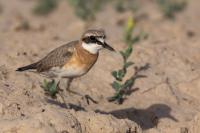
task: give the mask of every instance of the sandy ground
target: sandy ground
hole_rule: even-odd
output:
[[[187,9],[177,15],[176,21],[167,20],[163,18],[157,7],[149,1],[141,1],[144,5],[137,15],[126,12],[119,14],[110,7],[105,7],[103,11],[97,14],[97,19],[89,28],[104,28],[107,34],[109,43],[117,50],[121,50],[126,46],[122,41],[123,28],[118,25],[119,21],[127,20],[130,15],[137,16],[147,16],[139,18],[136,31],[144,30],[149,35],[148,39],[139,41],[134,47],[134,51],[130,59],[136,63],[129,70],[129,75],[133,75],[135,66],[140,67],[150,63],[150,68],[140,73],[146,78],[138,78],[132,88],[140,88],[129,96],[122,105],[107,102],[106,98],[113,95],[114,91],[109,84],[114,80],[109,72],[120,67],[122,59],[118,53],[111,53],[105,50],[101,51],[99,59],[92,70],[86,75],[75,80],[72,85],[72,89],[83,94],[88,94],[98,101],[98,104],[90,103],[89,105],[82,97],[73,95],[66,95],[66,100],[73,105],[73,109],[65,109],[59,98],[57,100],[46,97],[40,85],[44,78],[36,74],[28,72],[21,73],[15,72],[16,68],[33,62],[43,57],[50,51],[55,48],[72,40],[78,39],[84,30],[85,23],[76,17],[73,12],[73,8],[68,5],[67,2],[62,1],[54,12],[46,17],[40,17],[32,15],[31,10],[35,3],[35,0],[0,0],[2,11],[0,14],[0,102],[0,133],[68,133],[139,133],[143,132],[148,133],[198,133],[200,129],[200,71],[200,27],[199,22],[200,15],[199,0],[189,0]],[[25,31],[20,29],[20,25],[24,20],[28,21],[30,25],[30,30]]]

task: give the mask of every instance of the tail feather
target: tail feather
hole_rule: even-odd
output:
[[[37,67],[37,63],[35,63],[22,67],[19,68],[15,71],[25,71],[31,69],[36,69]]]

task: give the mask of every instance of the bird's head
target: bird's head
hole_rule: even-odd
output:
[[[106,36],[104,30],[100,30],[102,29],[98,30],[89,30],[87,31],[83,34],[81,39],[82,43],[82,47],[91,53],[94,54],[98,53],[100,49],[101,50],[103,48],[105,48],[111,51],[115,51],[112,47],[105,42]]]

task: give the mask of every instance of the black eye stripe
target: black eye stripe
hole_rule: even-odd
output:
[[[97,37],[91,36],[87,37],[86,37],[82,39],[85,43],[97,43],[99,45],[103,45],[102,42],[101,42],[97,39],[95,38]]]
[[[93,36],[88,37],[91,39],[89,40],[95,40],[97,39]]]

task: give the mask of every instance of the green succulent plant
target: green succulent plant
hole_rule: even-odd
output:
[[[34,8],[33,7],[33,12],[38,15],[46,15],[53,11],[57,6],[59,0],[38,0],[38,2]]]
[[[130,95],[126,92],[130,92],[130,90],[133,84],[134,84],[135,78],[134,76],[129,77],[126,81],[123,82],[123,80],[127,73],[129,67],[133,65],[134,64],[133,62],[128,60],[133,51],[133,44],[134,44],[142,38],[146,38],[148,36],[142,32],[142,33],[136,36],[133,36],[132,33],[134,32],[135,24],[134,20],[131,18],[129,18],[127,23],[125,27],[124,41],[127,45],[127,48],[121,51],[120,52],[121,55],[123,59],[123,64],[121,69],[112,71],[111,73],[112,75],[115,79],[111,84],[112,87],[115,91],[115,95],[109,98],[108,97],[108,101],[113,102],[111,101],[116,101],[120,104],[122,103],[126,95]]]
[[[171,19],[175,17],[175,13],[182,11],[184,8],[185,10],[185,8],[187,4],[186,0],[157,0],[157,3],[163,13],[165,17],[170,18],[171,18]]]
[[[107,0],[68,0],[70,4],[74,7],[75,13],[77,16],[83,20],[90,20],[95,19],[95,14],[100,10],[102,6],[106,1]]]
[[[55,80],[53,80],[49,82],[45,79],[43,82],[43,84],[41,86],[44,90],[46,94],[52,97],[52,98],[56,98],[56,94],[58,93],[57,86],[57,82],[56,84]]]

